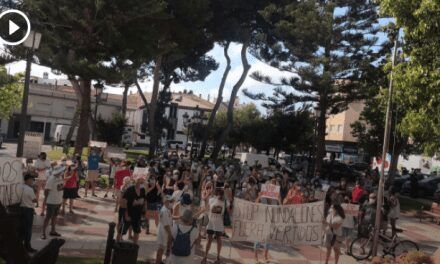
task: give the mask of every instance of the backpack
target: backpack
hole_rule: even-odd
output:
[[[180,230],[179,225],[177,225],[177,234],[172,246],[172,254],[176,256],[178,256],[185,257],[190,255],[192,247],[191,242],[190,236],[193,229],[194,229],[194,225],[188,232],[184,233]]]

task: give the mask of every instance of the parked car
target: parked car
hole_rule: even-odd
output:
[[[338,181],[342,178],[345,178],[348,182],[352,182],[356,181],[357,178],[361,177],[361,173],[357,171],[352,169],[351,167],[344,163],[333,161],[335,162],[324,162],[322,168],[321,173],[321,177],[324,178],[328,178],[328,180],[333,181]]]
[[[408,174],[400,176],[401,175],[395,175],[392,186],[393,188],[396,192],[401,192],[402,187],[406,182],[410,180],[410,175]],[[425,179],[429,177],[429,175],[420,173],[416,175],[418,181],[421,180]]]
[[[367,163],[363,162],[355,162],[357,163],[350,164],[349,167],[350,167],[354,170],[358,171],[363,172],[369,169],[370,167],[371,166]]]
[[[435,192],[436,192],[438,184],[440,184],[440,176],[433,176],[422,180],[418,181],[418,187],[417,192],[418,190],[417,196],[422,197],[433,197]],[[410,181],[408,181],[403,184],[402,188],[401,193],[405,195],[410,195],[411,191],[411,186]]]

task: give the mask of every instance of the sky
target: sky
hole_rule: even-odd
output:
[[[211,102],[218,96],[218,88],[226,65],[226,61],[223,54],[223,48],[217,45],[207,54],[214,58],[219,64],[219,68],[213,72],[203,81],[179,83],[180,84],[172,84],[171,89],[174,93],[185,90],[192,90],[197,95],[201,94],[205,100],[209,95]],[[229,54],[231,58],[231,69],[223,93],[224,101],[228,101],[233,85],[237,82],[241,75],[243,68],[242,69],[240,54],[242,45],[233,43],[229,46]],[[246,89],[257,94],[261,92],[271,95],[274,87],[254,80],[248,76],[245,81],[238,96],[241,103],[248,103],[253,101],[242,94],[241,90]],[[275,80],[284,76],[289,76],[286,72],[282,72],[277,69],[266,64],[256,59],[252,55],[248,54],[248,58],[251,68],[249,75],[256,71],[259,71]],[[52,73],[50,68],[42,66],[36,64],[32,64],[31,76],[42,77],[44,72],[49,73],[49,79],[66,79],[66,75],[56,75]],[[10,74],[13,74],[25,71],[25,61],[17,61],[6,66]],[[144,91],[152,91],[152,82],[149,80],[140,84]],[[109,87],[106,87],[105,92],[112,93],[122,94],[122,89]],[[134,93],[138,90],[134,87],[129,90]],[[259,103],[256,103],[261,111],[263,110]]]

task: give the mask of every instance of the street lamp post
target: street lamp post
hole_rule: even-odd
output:
[[[96,129],[98,109],[98,106],[100,102],[104,86],[103,85],[101,82],[97,82],[94,86],[95,90],[95,104],[94,115],[95,123],[94,125],[95,129],[93,129],[92,136],[92,137],[95,141],[97,136]]]
[[[32,61],[34,50],[38,49],[40,44],[41,37],[41,33],[31,31],[30,35],[23,44],[24,46],[28,48],[27,52],[26,65],[24,85],[22,101],[20,120],[19,134],[19,138],[18,140],[16,156],[18,157],[22,157],[23,153],[25,133],[27,128],[27,117],[28,101],[29,93],[30,77]]]

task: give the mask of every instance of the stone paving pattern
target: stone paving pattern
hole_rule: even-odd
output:
[[[69,214],[66,206],[66,215],[58,217],[58,231],[66,241],[59,254],[67,256],[98,257],[103,258],[106,244],[106,240],[109,222],[116,221],[118,215],[114,213],[115,201],[111,198],[103,199],[103,192],[97,192],[98,197],[89,197],[75,200],[74,209],[74,214]],[[398,223],[404,230],[403,236],[408,238],[419,244],[423,250],[431,255],[440,247],[440,226],[425,220],[420,224],[418,218],[402,216]],[[313,246],[283,247],[274,245],[270,251],[270,263],[289,264],[293,263],[304,264],[311,264],[324,263],[325,255],[325,248]],[[245,264],[254,263],[253,245],[249,243],[234,242],[231,246],[230,240],[225,240],[223,244],[221,263],[241,263]],[[146,235],[143,229],[140,239],[139,260],[154,260],[156,248],[156,228],[153,220],[150,220],[150,230],[152,234]],[[49,242],[50,237],[46,240],[40,239],[43,219],[40,215],[41,209],[37,208],[34,223],[32,244],[34,248],[40,249]],[[340,259],[341,264],[359,263],[351,257],[343,254]],[[196,248],[197,259],[193,263],[200,263],[203,252],[201,248]],[[216,246],[213,242],[210,253],[212,264],[215,258]],[[80,190],[80,196],[84,195],[83,190]],[[260,261],[264,258],[260,252]],[[205,240],[202,243],[204,249]],[[230,233],[231,229],[226,231]]]

